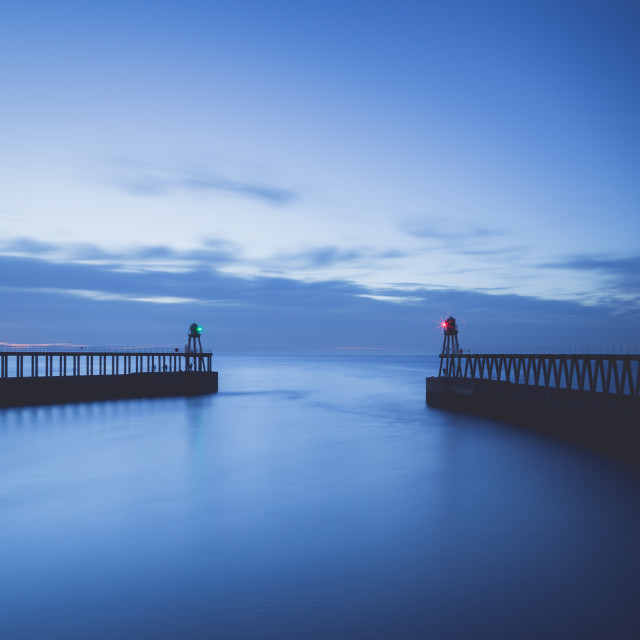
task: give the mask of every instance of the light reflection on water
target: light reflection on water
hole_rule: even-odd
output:
[[[424,377],[434,372],[435,361],[408,357],[217,357],[222,389],[217,396],[187,399],[138,400],[2,411],[0,415],[0,637],[13,639],[138,638],[639,638],[640,555],[635,544],[640,522],[639,486],[636,477],[591,454],[497,423],[429,409],[424,404]]]

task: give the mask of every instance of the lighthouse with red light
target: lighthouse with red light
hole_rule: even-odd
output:
[[[457,354],[459,353],[458,335],[458,328],[456,320],[453,316],[450,316],[440,324],[443,328],[444,338],[442,350],[442,355]]]

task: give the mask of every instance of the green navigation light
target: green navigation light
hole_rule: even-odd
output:
[[[202,327],[196,323],[194,323],[190,325],[190,331],[189,336],[192,337],[199,337],[202,332]]]

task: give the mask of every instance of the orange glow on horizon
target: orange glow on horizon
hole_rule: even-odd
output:
[[[84,344],[62,343],[16,343],[0,342],[0,346],[17,347],[21,348],[30,347],[42,347],[57,346],[80,347],[87,347],[90,345]]]

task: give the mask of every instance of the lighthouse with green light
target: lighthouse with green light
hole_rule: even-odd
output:
[[[202,327],[195,322],[190,325],[188,337],[187,350],[186,348],[187,353],[203,353],[201,339]],[[194,355],[193,360],[193,369],[200,370],[204,363],[202,358],[198,358]],[[189,369],[191,369],[191,364],[189,363]]]

